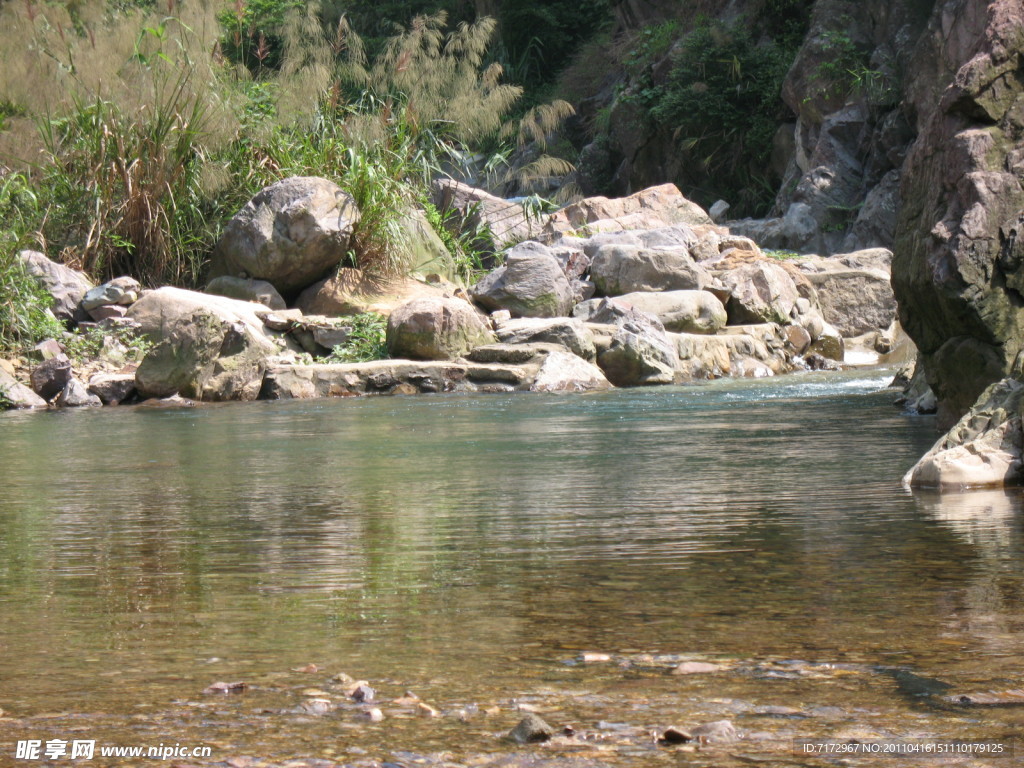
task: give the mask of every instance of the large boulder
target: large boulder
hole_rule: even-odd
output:
[[[598,354],[598,364],[610,382],[616,386],[630,386],[670,384],[676,380],[676,371],[679,360],[676,345],[657,320],[638,312],[633,312],[630,317],[620,322],[608,348]]]
[[[52,261],[40,252],[25,249],[19,253],[19,257],[25,269],[50,296],[52,300],[52,311],[57,318],[64,321],[87,319],[79,314],[78,306],[85,294],[95,286],[84,273]]]
[[[136,388],[142,398],[179,396],[202,401],[253,400],[259,395],[268,358],[279,352],[277,346],[244,322],[225,319],[223,315],[209,308],[200,308],[179,315],[165,325],[164,338],[143,359],[136,372]]]
[[[427,283],[408,277],[379,278],[353,268],[343,267],[336,270],[326,279],[315,283],[302,292],[296,301],[296,306],[308,315],[340,316],[372,312],[388,315],[397,307],[414,299],[450,296],[453,292],[453,285]]]
[[[723,274],[722,281],[731,293],[727,307],[730,324],[765,323],[787,323],[800,297],[796,285],[784,268],[764,260],[759,260]]]
[[[20,382],[4,369],[0,368],[0,410],[7,408],[44,408],[48,403],[31,389]]]
[[[155,342],[169,338],[176,327],[189,317],[200,311],[211,314],[228,323],[242,323],[254,335],[262,338],[272,345],[271,339],[275,338],[265,326],[261,317],[269,311],[265,305],[171,287],[164,287],[147,293],[130,307],[127,318],[137,324],[139,332]]]
[[[887,249],[873,249],[857,253],[847,254],[826,259],[818,258],[803,260],[798,264],[815,290],[824,320],[837,329],[843,337],[849,338],[873,331],[885,330],[896,318],[896,303],[891,286],[890,275],[884,256],[892,257]]]
[[[600,295],[618,296],[626,293],[681,290],[701,290],[711,283],[711,277],[705,269],[696,263],[685,247],[650,249],[638,246],[609,244],[600,246],[594,255],[591,267],[591,277]]]
[[[700,206],[686,199],[675,185],[670,183],[648,188],[627,197],[611,199],[601,196],[588,198],[565,207],[553,215],[546,226],[546,231],[553,236],[563,232],[585,228],[598,222],[613,221],[621,222],[621,229],[647,230],[678,224],[712,225],[712,220]]]
[[[550,343],[564,347],[574,354],[588,361],[593,361],[596,354],[593,335],[587,328],[582,320],[566,318],[522,318],[507,321],[497,326],[497,336],[501,342],[509,344]]]
[[[539,243],[530,241],[519,245],[508,252],[505,264],[487,275],[471,288],[470,293],[476,302],[489,311],[506,309],[515,317],[552,317],[567,316],[572,309],[574,293],[564,272],[550,250]]]
[[[615,303],[630,305],[636,309],[657,317],[667,331],[704,334],[714,334],[726,325],[727,315],[724,305],[709,291],[683,290],[659,292],[635,292],[625,294],[616,298]]]
[[[44,361],[34,368],[30,374],[30,380],[33,391],[44,400],[51,401],[59,395],[71,380],[73,375],[71,360],[64,354],[59,354],[54,357]]]
[[[463,356],[475,347],[491,343],[496,340],[485,318],[468,302],[455,298],[423,298],[411,301],[395,309],[389,319],[387,329],[387,346],[392,357],[428,360],[449,360]]]
[[[600,368],[577,355],[558,350],[552,350],[545,357],[531,385],[531,390],[539,392],[574,392],[604,390],[612,386]]]
[[[1024,383],[1008,377],[990,386],[975,405],[904,477],[904,484],[909,487],[934,487],[945,490],[1016,485],[1022,480],[1024,437],[1022,422],[1024,415]]]
[[[314,177],[291,177],[266,187],[251,199],[229,223],[215,249],[211,261],[211,276],[232,275],[266,280],[284,295],[294,294],[325,276],[342,261],[348,251],[353,227],[360,217],[353,198],[330,180]]]
[[[286,310],[286,303],[274,286],[267,281],[250,278],[244,278],[228,275],[224,275],[210,280],[205,289],[205,293],[236,299],[241,301],[258,303],[274,310]]]
[[[762,330],[755,326],[742,329],[749,332],[711,335],[682,333],[671,336],[676,342],[679,361],[677,368],[677,378],[683,381],[714,379],[724,376],[747,377],[763,377],[785,372],[791,368],[785,354],[771,348],[765,337],[772,337],[778,329],[767,326]]]

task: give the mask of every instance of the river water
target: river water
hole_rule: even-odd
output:
[[[1024,707],[956,706],[946,696],[1024,688],[1024,515],[1018,493],[908,494],[899,477],[936,438],[934,421],[899,413],[885,372],[864,371],[581,395],[427,396],[4,414],[0,422],[0,765],[167,765],[150,759],[18,760],[16,741],[80,740],[106,745],[208,745],[212,756],[181,764],[277,765],[301,757],[306,765],[600,766],[899,764],[864,755],[837,762],[805,754],[796,740],[994,740],[1012,748],[1024,722]],[[739,738],[721,743],[659,745],[650,734],[730,720]],[[501,739],[531,709],[556,728],[576,730],[545,744],[520,746]],[[931,758],[916,764],[1024,765],[1024,745],[1014,758]],[[352,702],[345,674],[376,690],[375,705]],[[441,714],[425,718],[413,702],[392,702],[409,689]],[[239,695],[203,694],[217,681],[247,683]],[[713,672],[671,674],[682,660],[714,664]],[[366,718],[370,705],[382,710],[382,723]]]

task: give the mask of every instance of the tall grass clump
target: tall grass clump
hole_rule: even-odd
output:
[[[536,108],[522,120],[509,119],[523,89],[503,82],[501,65],[487,62],[496,24],[489,18],[448,28],[444,14],[420,17],[375,48],[374,55],[343,17],[327,28],[318,4],[283,0],[248,0],[226,5],[212,0],[113,2],[82,0],[70,5],[30,1],[0,4],[0,44],[5,52],[5,76],[0,82],[0,171],[13,168],[24,176],[39,205],[30,229],[47,253],[100,279],[128,273],[149,284],[199,285],[205,263],[227,221],[259,188],[292,174],[329,177],[353,195],[362,213],[346,262],[371,274],[394,275],[407,270],[409,213],[428,199],[430,181],[442,174],[458,175],[478,166],[480,154],[501,155],[507,143],[543,138],[571,109],[565,103]],[[525,176],[549,174],[559,166],[541,158]]]
[[[22,79],[5,80],[0,97],[18,105],[33,118],[36,142],[26,142],[22,124],[0,136],[0,151],[29,173],[45,211],[39,229],[47,251],[99,278],[129,273],[148,283],[195,284],[217,229],[209,223],[210,197],[202,185],[204,162],[232,133],[230,93],[217,86],[221,72],[210,54],[220,32],[208,3],[198,1],[182,6],[180,16],[170,18],[135,8],[111,18],[100,13],[103,3],[79,4],[76,16],[62,6],[4,6],[0,16],[5,38],[15,34],[21,38],[21,55],[11,55],[12,67]]]
[[[0,222],[4,222],[0,234],[0,354],[12,354],[34,344],[42,339],[60,332],[60,326],[50,311],[51,299],[27,272],[18,256],[19,250],[32,244],[26,234],[36,225],[39,216],[38,201],[25,176],[15,173],[0,174]]]

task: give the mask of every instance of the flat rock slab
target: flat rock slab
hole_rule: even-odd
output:
[[[534,372],[521,366],[486,363],[435,361],[383,360],[364,363],[271,366],[265,375],[261,399],[295,399],[376,394],[405,394],[447,392],[507,391],[530,388]]]

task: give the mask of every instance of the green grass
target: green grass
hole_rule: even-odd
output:
[[[369,312],[348,317],[347,321],[352,327],[345,344],[334,347],[330,355],[320,362],[337,363],[365,362],[387,358],[388,356],[386,341],[386,319],[378,313]]]
[[[17,255],[22,243],[10,238],[0,237],[0,354],[11,355],[21,352],[46,338],[60,334],[64,329],[50,312],[51,298],[25,270]]]

